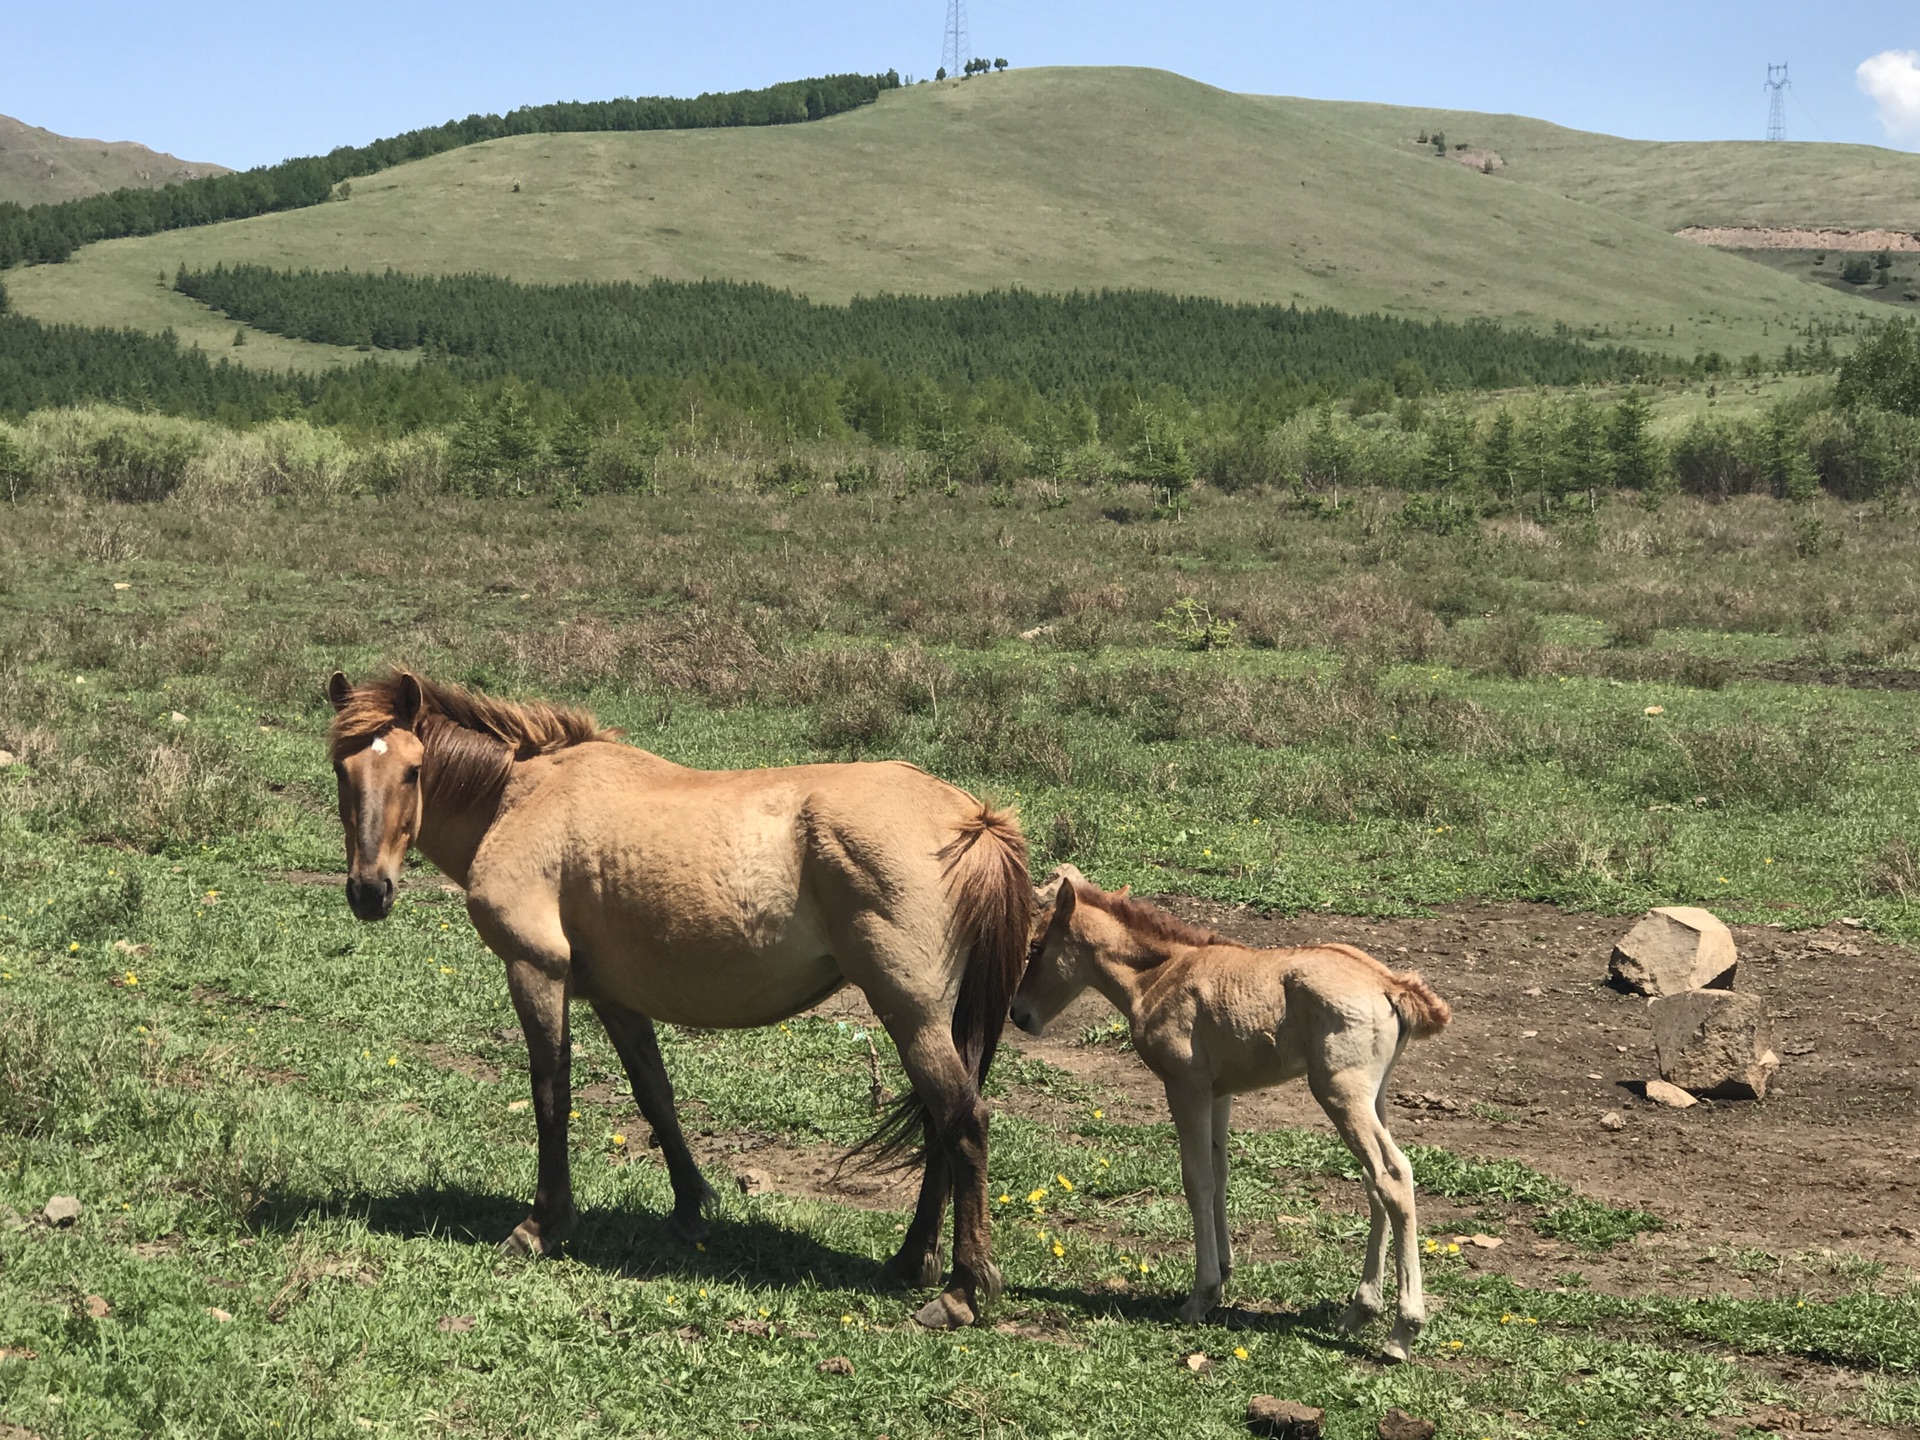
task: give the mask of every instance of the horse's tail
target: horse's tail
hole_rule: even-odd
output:
[[[963,939],[966,949],[951,1031],[956,1050],[975,1087],[983,1087],[992,1066],[1012,996],[1022,976],[1031,937],[1034,897],[1026,843],[1013,814],[980,804],[975,814],[960,823],[957,835],[936,853],[951,887],[953,933]],[[883,1168],[907,1168],[922,1162],[931,1141],[929,1108],[917,1093],[911,1090],[891,1106],[879,1126],[849,1156]]]
[[[1404,1036],[1414,1039],[1424,1039],[1436,1034],[1450,1022],[1451,1006],[1436,994],[1418,972],[1403,972],[1389,972],[1388,998],[1399,1018]]]

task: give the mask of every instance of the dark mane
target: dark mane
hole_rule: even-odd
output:
[[[1166,943],[1194,946],[1240,945],[1216,932],[1191,925],[1146,902],[1135,899],[1125,892],[1106,892],[1090,884],[1076,884],[1074,897],[1078,903],[1091,905],[1111,915],[1129,930],[1146,938]]]
[[[402,676],[391,675],[354,687],[332,721],[329,734],[331,756],[336,762],[397,725],[410,724],[427,749],[421,776],[430,797],[456,810],[503,784],[514,762],[591,741],[613,739],[619,732],[602,728],[591,714],[538,702],[507,702],[476,694],[459,687],[416,678],[422,703],[417,718],[400,715]]]

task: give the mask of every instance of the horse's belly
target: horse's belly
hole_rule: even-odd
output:
[[[590,993],[602,995],[663,1022],[711,1028],[747,1028],[775,1023],[823,1000],[845,982],[835,961],[815,946],[806,950],[757,952],[736,951],[712,954],[645,953],[622,956],[614,963],[594,962],[591,968]]]

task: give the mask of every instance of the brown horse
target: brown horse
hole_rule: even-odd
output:
[[[1198,1324],[1220,1300],[1233,1264],[1225,1197],[1231,1097],[1301,1076],[1361,1165],[1371,1213],[1365,1270],[1342,1322],[1354,1330],[1380,1314],[1389,1225],[1398,1260],[1397,1321],[1384,1353],[1401,1361],[1426,1322],[1411,1169],[1386,1128],[1384,1098],[1387,1080],[1407,1041],[1432,1035],[1448,1023],[1451,1009],[1413,972],[1394,972],[1355,947],[1338,944],[1260,951],[1185,924],[1149,905],[1091,886],[1072,865],[1062,865],[1042,901],[1030,963],[1011,1007],[1015,1024],[1035,1035],[1076,995],[1091,985],[1128,1017],[1135,1051],[1163,1083],[1178,1135],[1183,1181],[1196,1237],[1195,1282],[1178,1316]]]
[[[1016,822],[906,763],[829,764],[728,772],[691,770],[615,740],[588,715],[539,704],[508,704],[402,674],[357,687],[336,672],[327,687],[335,713],[330,737],[348,856],[347,902],[363,921],[387,916],[407,849],[415,847],[466,891],[468,911],[483,941],[501,958],[529,1049],[539,1160],[533,1211],[501,1246],[510,1253],[548,1254],[575,1221],[566,1144],[570,1099],[569,998],[585,998],[604,1025],[663,1150],[673,1186],[675,1230],[698,1238],[711,1195],[685,1143],[653,1030],[654,1019],[712,1028],[770,1025],[818,1003],[850,982],[860,988],[896,1044],[913,1089],[862,1149],[899,1160],[923,1146],[925,1167],[915,1215],[884,1277],[906,1287],[939,1283],[944,1206],[954,1198],[953,1270],[944,1290],[915,1317],[938,1328],[970,1324],[1001,1287],[990,1253],[987,1178],[988,1113],[979,1096],[1027,950],[1034,894]]]

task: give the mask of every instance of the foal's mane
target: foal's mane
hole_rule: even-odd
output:
[[[391,675],[354,687],[330,724],[331,757],[337,761],[395,726],[410,725],[426,747],[422,779],[433,799],[458,808],[503,785],[514,762],[591,741],[613,739],[619,732],[602,728],[591,714],[538,702],[509,702],[469,692],[461,687],[415,678],[422,699],[417,717],[400,713],[405,676]]]
[[[1093,885],[1085,883],[1074,886],[1076,903],[1092,905],[1116,919],[1131,932],[1148,940],[1171,944],[1198,946],[1239,944],[1216,932],[1191,925],[1149,903],[1132,898],[1126,891],[1106,892]]]

